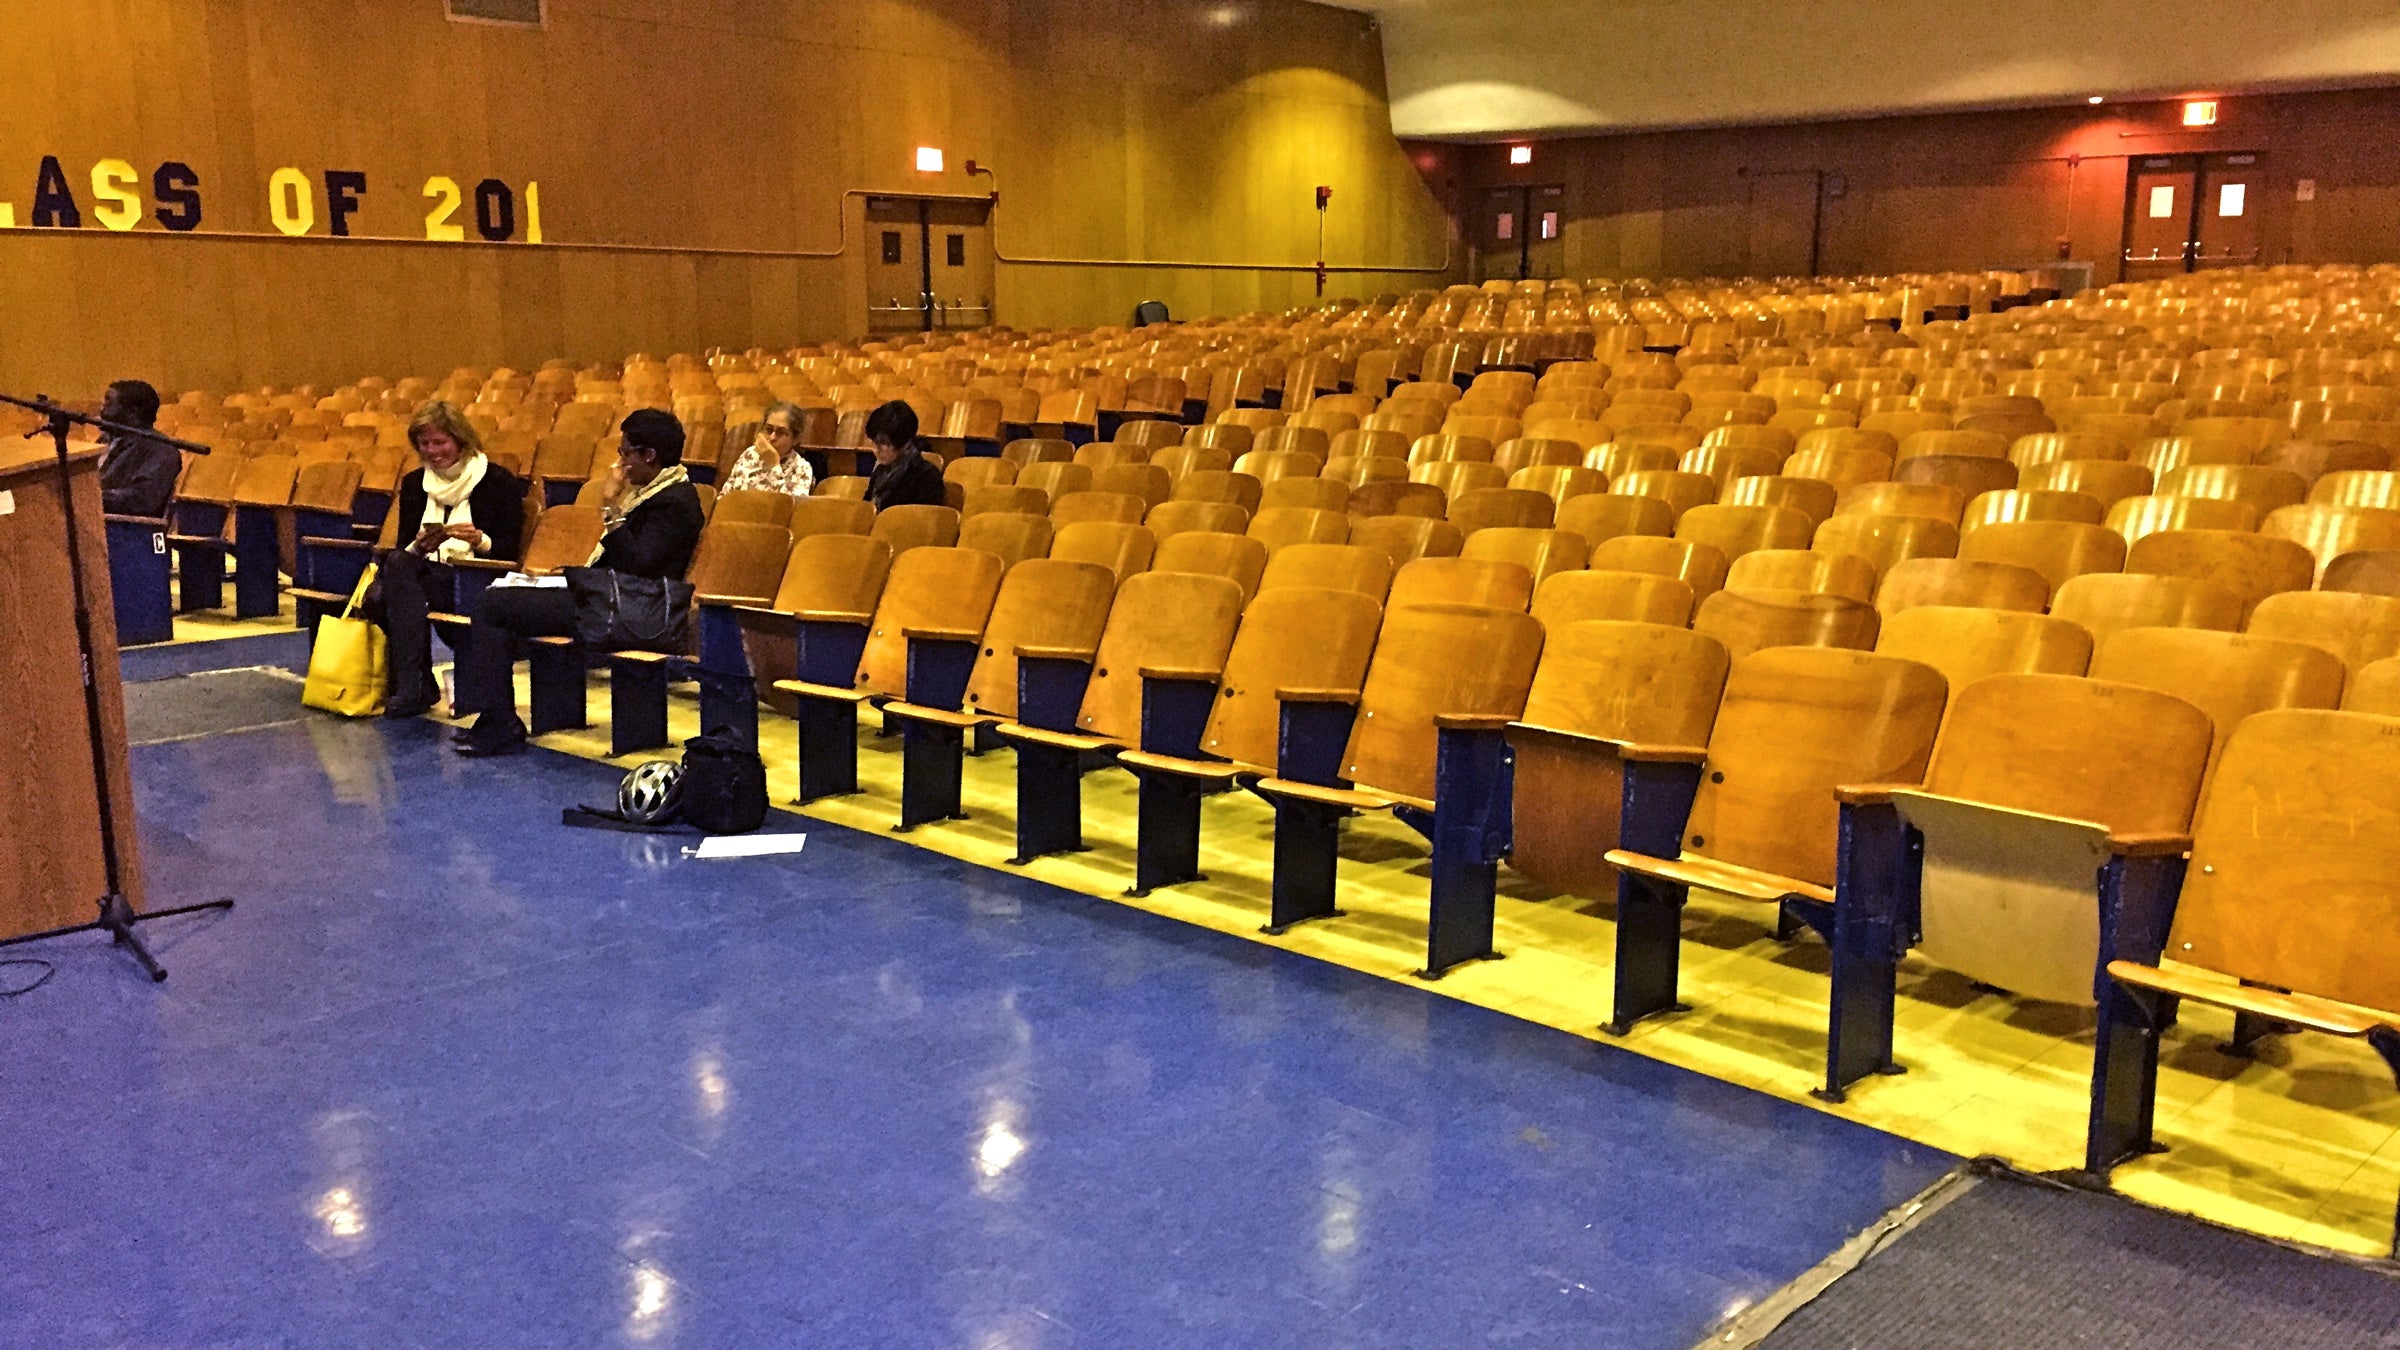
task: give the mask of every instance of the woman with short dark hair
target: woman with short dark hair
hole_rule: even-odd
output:
[[[605,532],[588,565],[652,579],[680,578],[688,567],[705,523],[705,512],[681,462],[685,434],[674,415],[658,409],[639,409],[622,419],[618,464],[606,481]],[[480,715],[457,739],[460,753],[473,756],[499,755],[523,749],[528,731],[516,711],[512,673],[523,638],[575,634],[575,604],[566,587],[495,584],[478,600],[466,646],[457,664],[456,712]]]
[[[866,500],[879,510],[892,506],[917,504],[938,506],[946,504],[945,487],[941,470],[924,457],[918,435],[918,419],[913,408],[904,401],[890,401],[870,413],[863,432],[876,460],[866,490]]]

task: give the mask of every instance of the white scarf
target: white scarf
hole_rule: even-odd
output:
[[[453,475],[444,479],[429,465],[422,470],[421,479],[427,501],[420,524],[425,526],[474,525],[470,497],[490,466],[487,457],[479,452],[470,455],[457,466]],[[472,556],[477,550],[463,539],[444,539],[435,549],[434,560],[447,563]]]

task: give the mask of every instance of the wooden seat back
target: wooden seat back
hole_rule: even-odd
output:
[[[816,481],[812,495],[856,501],[864,501],[869,483],[868,477],[856,475],[833,475]],[[1013,491],[1017,489],[987,489],[981,491]]]
[[[946,464],[943,471],[945,481],[969,488],[985,485],[1005,485],[1015,483],[1020,467],[1010,460],[996,457],[963,457]]]
[[[1481,529],[1499,527],[1514,527],[1548,529],[1552,524],[1555,511],[1554,504],[1548,496],[1531,490],[1502,487],[1486,487],[1463,491],[1449,501],[1446,518],[1470,539]]]
[[[1258,509],[1262,486],[1257,478],[1228,470],[1196,469],[1179,476],[1174,488],[1172,500],[1229,502],[1253,513]]]
[[[1920,662],[1940,670],[1952,691],[1960,690],[1986,675],[2031,673],[2082,676],[2089,666],[2093,651],[2092,638],[2080,625],[2054,616],[2010,610],[1925,604],[1884,616],[1874,648],[1877,653]]]
[[[1879,577],[1871,561],[1859,555],[1799,548],[1756,549],[1732,560],[1725,583],[1728,589],[1751,591],[1797,591],[1841,596],[1862,603],[1871,603]]]
[[[1481,489],[1502,489],[1506,485],[1507,473],[1496,465],[1486,462],[1455,460],[1442,460],[1413,466],[1408,477],[1410,482],[1434,487],[1442,491],[1446,500],[1453,500],[1466,493]]]
[[[720,522],[712,519],[701,534],[685,577],[699,600],[756,605],[769,604],[777,593],[794,544],[790,531],[779,525],[751,522]]]
[[[1348,484],[1331,478],[1295,478],[1287,477],[1263,484],[1260,507],[1261,512],[1284,508],[1300,508],[1341,513],[1347,512],[1351,490]]]
[[[1969,494],[1949,484],[1889,481],[1860,483],[1843,490],[1838,497],[1835,518],[1850,515],[1890,515],[1927,517],[1956,527]]]
[[[1960,560],[2007,564],[2028,568],[2042,575],[2054,592],[2072,578],[2094,572],[2115,572],[2123,570],[2126,547],[2122,536],[2100,525],[2058,520],[2013,520],[1979,526],[1967,532],[1957,548]]]
[[[597,507],[569,506],[549,508],[538,514],[519,569],[529,574],[542,575],[554,573],[565,567],[580,567],[588,564],[603,535],[603,520]]]
[[[1676,578],[1641,572],[1580,570],[1556,572],[1538,584],[1529,611],[1549,630],[1592,619],[1667,625],[1680,628],[1688,626],[1695,603],[1690,585]]]
[[[1730,563],[1722,551],[1707,543],[1645,535],[1621,535],[1596,544],[1589,552],[1586,565],[1594,569],[1643,572],[1673,577],[1688,584],[1699,603],[1723,587]]]
[[[1234,423],[1213,423],[1188,429],[1180,447],[1155,451],[1150,462],[1166,467],[1179,478],[1186,472],[1205,469],[1229,470],[1235,457],[1251,449],[1256,433],[1249,427]]]
[[[1342,544],[1348,539],[1350,517],[1339,511],[1294,507],[1261,508],[1250,522],[1245,532],[1266,546],[1270,558],[1283,549],[1296,544]]]
[[[1538,492],[1549,498],[1556,506],[1578,496],[1605,494],[1608,482],[1605,474],[1577,463],[1570,465],[1536,465],[1516,470],[1509,477],[1508,486],[1515,489]]]
[[[1080,463],[1043,462],[1027,465],[1020,469],[1014,481],[1020,487],[1042,490],[1054,503],[1069,494],[1091,490],[1095,470]]]
[[[290,454],[259,454],[240,461],[233,480],[232,501],[240,506],[283,506],[290,505],[299,470],[297,456]]]
[[[2400,657],[2392,657],[2370,663],[2356,670],[2346,683],[2342,706],[2344,710],[2400,718]]]
[[[1832,515],[1839,494],[1832,485],[1816,479],[1768,475],[1739,477],[1728,483],[1720,497],[1721,505],[1775,507],[1799,511],[1808,518],[1811,531]]]
[[[2245,464],[2241,465],[2192,465],[2162,473],[2156,482],[2156,494],[2162,496],[2231,501],[2247,504],[2259,518],[2284,507],[2297,505],[2306,499],[2308,484],[2297,472],[2277,467]]]
[[[1388,594],[1397,568],[1390,556],[1380,548],[1354,544],[1293,542],[1270,554],[1257,588],[1261,591],[1294,587],[1356,591],[1375,600],[1380,606]]]
[[[1137,526],[1148,513],[1149,507],[1143,498],[1131,494],[1091,491],[1070,492],[1053,500],[1049,514],[1055,529],[1062,531],[1076,524],[1090,522],[1104,522]]]
[[[1315,477],[1322,469],[1325,461],[1322,454],[1298,449],[1277,448],[1273,449],[1253,449],[1236,459],[1232,470],[1256,479],[1263,485],[1284,477]],[[1262,441],[1280,436],[1295,429],[1286,428],[1270,433]],[[1313,433],[1322,441],[1323,433]]]
[[[1438,518],[1409,514],[1393,514],[1363,517],[1353,514],[1348,541],[1355,545],[1376,548],[1389,556],[1396,568],[1424,558],[1457,557],[1463,547],[1463,538],[1455,527]]]
[[[746,489],[720,493],[715,509],[710,514],[711,522],[763,524],[789,528],[794,512],[795,499],[786,493],[761,489]]]
[[[1232,643],[1242,607],[1242,589],[1229,578],[1198,573],[1150,571],[1126,578],[1118,587],[1076,722],[1077,731],[1134,746],[1140,743],[1144,669],[1219,672]]]
[[[783,523],[796,539],[822,533],[871,534],[876,524],[876,512],[869,503],[838,498],[812,497],[796,499],[784,496],[789,508]],[[739,512],[729,517],[725,513],[725,498],[720,498],[718,510],[711,515],[712,522],[743,519]],[[737,492],[726,497],[750,495]]]
[[[1156,550],[1155,538],[1148,529],[1138,524],[1096,519],[1062,523],[1053,515],[1054,532],[1048,558],[1087,563],[1105,567],[1120,585],[1128,577],[1150,569]]]
[[[1404,606],[1463,605],[1489,609],[1524,611],[1530,602],[1534,584],[1530,570],[1519,562],[1458,557],[1425,557],[1399,566],[1387,597],[1387,609],[1395,611]]]
[[[1172,493],[1172,478],[1164,468],[1153,464],[1118,464],[1098,468],[1093,471],[1088,486],[1091,491],[1136,496],[1153,508],[1167,501]]]
[[[1327,481],[1338,482],[1354,489],[1375,482],[1408,482],[1409,467],[1405,460],[1383,456],[1337,456],[1329,460],[1321,477]]]
[[[890,544],[896,557],[919,547],[951,547],[956,546],[961,525],[961,514],[948,506],[913,505],[888,506],[877,513],[870,534]]]
[[[1009,441],[1002,449],[1002,457],[1023,467],[1041,463],[1064,463],[1073,461],[1076,451],[1075,445],[1065,439],[1045,437],[1027,437]]]
[[[1676,539],[1712,546],[1731,560],[1758,549],[1799,549],[1808,547],[1814,526],[1809,516],[1796,509],[1776,506],[1711,504],[1694,507],[1682,513],[1675,527]]]
[[[1182,443],[1187,430],[1175,421],[1156,419],[1133,419],[1121,424],[1112,439],[1114,443],[1147,451],[1164,450]]]
[[[1819,552],[1849,554],[1863,558],[1875,567],[1878,578],[1902,562],[1920,558],[1946,558],[1955,556],[1959,546],[1959,532],[1948,520],[1922,515],[1838,512],[1817,528],[1809,546]]]
[[[1982,493],[1970,501],[1961,519],[1961,533],[1969,533],[1985,525],[2018,521],[2067,521],[2097,525],[2103,524],[2107,512],[2098,499],[2079,493],[2034,489],[2010,489]]]
[[[1410,516],[1441,520],[1446,514],[1449,498],[1441,486],[1406,480],[1379,480],[1354,486],[1347,501],[1346,512],[1354,517]]]
[[[2326,564],[2318,584],[2321,590],[2400,595],[2400,549],[2365,549],[2344,553]]]
[[[2270,987],[2385,1011],[2400,1008],[2400,890],[2391,883],[2400,873],[2400,720],[2310,709],[2261,712],[2245,721],[2227,744],[2200,810],[2168,951],[2176,960]]]
[[[987,511],[983,513],[964,517],[960,523],[957,542],[958,547],[979,549],[1000,557],[1005,565],[1013,568],[1019,561],[1047,557],[1052,542],[1053,526],[1045,516],[1024,513]]]
[[[2315,559],[2320,585],[2328,567],[2341,555],[2359,551],[2400,549],[2400,509],[2312,504],[2284,506],[2269,513],[2258,528],[2262,536],[2291,540],[2307,548]]]
[[[1472,604],[1400,602],[1409,571],[1404,568],[1377,640],[1342,763],[1342,776],[1359,785],[1423,800],[1433,798],[1437,719],[1448,716],[1502,717],[1513,721],[1521,715],[1543,642],[1542,626],[1522,609],[1494,609]],[[1476,652],[1474,661],[1458,660],[1460,652]]]
[[[1360,690],[1384,613],[1377,598],[1360,590],[1302,585],[1266,585],[1247,604],[1226,660],[1219,693],[1200,742],[1207,753],[1267,770],[1277,765],[1281,718],[1279,689]]]
[[[1718,639],[1736,659],[1769,648],[1788,646],[1837,647],[1864,651],[1872,648],[1879,628],[1878,614],[1872,606],[1840,596],[1796,591],[1720,591],[1702,598],[1693,617],[1693,629]]]
[[[2304,643],[2194,627],[2143,627],[2121,629],[2100,642],[2089,668],[2090,677],[2157,690],[2175,696],[2201,709],[2211,720],[2218,750],[2245,718],[2266,709],[2295,707],[2332,708],[2339,703],[2345,674],[2338,659]]]
[[[1735,654],[1707,749],[1707,759],[1683,840],[1683,852],[1828,887],[1833,884],[1838,830],[1836,788],[1855,784],[1920,782],[1942,719],[1946,689],[1939,672],[1919,663],[1866,653],[1807,646],[1780,647]],[[1728,591],[1713,599],[1744,599]],[[1874,611],[1858,607],[1871,623]]]
[[[2357,470],[2329,473],[2312,484],[2308,502],[2322,505],[2372,507],[2386,509],[2400,509],[2400,471]]]
[[[1491,527],[1466,536],[1459,555],[1463,559],[1512,563],[1525,569],[1535,587],[1554,574],[1582,569],[1587,563],[1589,550],[1580,535],[1560,530],[1512,527]]]
[[[2259,521],[2259,513],[2247,503],[2204,498],[2143,495],[2124,498],[2111,505],[2104,523],[2125,538],[2130,548],[2152,533],[2195,529],[2240,532],[2254,531]]]
[[[1250,514],[1236,503],[1170,500],[1153,506],[1144,519],[1144,523],[1160,541],[1186,531],[1241,533],[1248,528]]]
[[[963,503],[958,509],[962,517],[969,519],[987,513],[1009,513],[1047,515],[1051,504],[1048,494],[1040,488],[1017,483],[973,485],[967,488]]]
[[[1188,572],[1228,578],[1240,587],[1245,605],[1261,589],[1268,559],[1265,547],[1256,540],[1235,532],[1188,530],[1159,538],[1150,570]]]
[[[1667,503],[1677,521],[1689,510],[1714,503],[1718,494],[1718,485],[1715,479],[1703,474],[1674,471],[1644,471],[1629,472],[1613,481],[1609,490],[1612,494],[1651,497]]]
[[[1591,549],[1597,550],[1605,541],[1627,535],[1666,537],[1673,535],[1676,515],[1671,504],[1656,497],[1601,492],[1586,494],[1568,499],[1556,507],[1554,527],[1581,535]]]
[[[351,514],[363,477],[362,467],[354,461],[343,459],[310,463],[298,468],[289,503],[296,509],[346,515]]]
[[[1008,568],[998,590],[965,693],[965,710],[1012,718],[1017,715],[1018,671],[1017,650],[1021,647],[1096,650],[1110,612],[1118,577],[1108,568],[1094,563],[1035,557]]]
[[[1889,480],[1894,466],[1893,455],[1873,447],[1821,444],[1802,448],[1784,463],[1781,472],[1788,476],[1826,482],[1839,492],[1859,484]]]
[[[2042,612],[2050,600],[2048,583],[2038,571],[2014,564],[1943,558],[1920,558],[1897,563],[1886,573],[1876,592],[1875,607],[1887,616],[1918,605],[1940,605]]]
[[[2180,576],[2214,583],[2235,594],[2245,620],[2259,601],[2276,592],[2308,589],[2315,575],[2315,558],[2305,547],[2286,539],[2267,537],[2241,530],[2188,528],[2164,530],[2139,537],[2129,548],[2125,565],[2127,572]]]
[[[875,612],[857,675],[856,687],[896,698],[906,696],[908,630],[982,633],[1006,571],[997,555],[957,547],[923,546],[894,555]]]
[[[2256,636],[2302,642],[2329,653],[2353,671],[2370,663],[2400,654],[2400,597],[2345,592],[2295,591],[2269,595],[2258,603],[2243,631]]]

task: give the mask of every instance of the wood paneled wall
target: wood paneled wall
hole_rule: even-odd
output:
[[[998,194],[999,318],[1017,327],[1122,322],[1140,299],[1163,298],[1180,316],[1286,306],[1314,296],[1315,185],[1333,186],[1324,256],[1338,268],[1441,268],[1447,221],[1389,130],[1378,39],[1362,15],[1291,0],[1168,0],[1137,6],[1098,0],[552,0],[543,32],[447,22],[438,0],[117,0],[107,4],[34,4],[11,14],[12,79],[0,83],[0,196],[27,226],[40,157],[57,155],[84,209],[84,229],[0,231],[0,366],[7,384],[78,396],[127,374],[173,389],[239,387],[713,346],[785,345],[864,331],[858,193]],[[424,243],[424,180],[540,182],[545,244]],[[87,176],[100,158],[124,158],[144,175],[171,158],[198,171],[206,210],[200,232],[169,236],[152,215],[128,235],[98,228]],[[267,179],[287,165],[318,182],[318,233],[287,240],[268,223]],[[324,170],[364,171],[369,187],[346,240],[325,238]],[[1438,281],[1438,274],[1336,271],[1329,294],[1368,294]],[[947,172],[915,173],[915,146],[941,146]]]
[[[1511,167],[1504,146],[1425,143],[1411,147],[1427,176],[1461,213],[1479,210],[1484,189],[1510,183],[1567,185],[1566,276],[1732,276],[1785,270],[1811,233],[1817,174],[1826,175],[1818,271],[1835,274],[2030,266],[2066,257],[2096,262],[2099,283],[2118,278],[2129,159],[2160,154],[2257,151],[2271,187],[2255,199],[2263,236],[2261,262],[2400,261],[2400,108],[2400,90],[2358,90],[2222,99],[2217,126],[2200,132],[2183,129],[2176,101],[1538,141],[1530,166]],[[2300,180],[2313,183],[2313,201],[2298,201]]]

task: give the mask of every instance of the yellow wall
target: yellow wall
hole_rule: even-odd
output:
[[[112,5],[30,0],[10,13],[11,78],[0,82],[0,193],[22,228],[0,233],[0,384],[80,395],[121,374],[212,389],[447,370],[450,366],[818,340],[864,329],[861,191],[975,194],[998,186],[999,320],[1017,327],[1122,322],[1139,299],[1161,298],[1182,315],[1288,306],[1314,296],[1308,265],[1316,256],[1315,184],[1334,186],[1325,255],[1336,267],[1440,268],[1447,222],[1388,129],[1378,40],[1362,15],[1288,0],[1170,0],[1137,6],[1094,0],[551,0],[544,32],[445,22],[439,0],[124,0]],[[540,183],[545,244],[426,243],[420,187],[429,175]],[[205,217],[197,233],[166,235],[151,210],[129,235],[98,228],[88,175],[100,158],[129,160],[145,181],[162,160],[184,160],[201,176]],[[313,179],[319,223],[308,239],[275,236],[266,211],[269,174],[290,165]],[[27,229],[40,157],[58,156],[85,216],[81,231]],[[369,190],[345,240],[326,238],[325,169],[364,171]],[[1438,280],[1397,271],[1336,273],[1329,294],[1369,294]],[[911,151],[922,143],[946,150],[947,173],[916,174]],[[1237,264],[1222,268],[1132,266],[1142,261]],[[997,179],[965,175],[969,158],[993,166]]]

